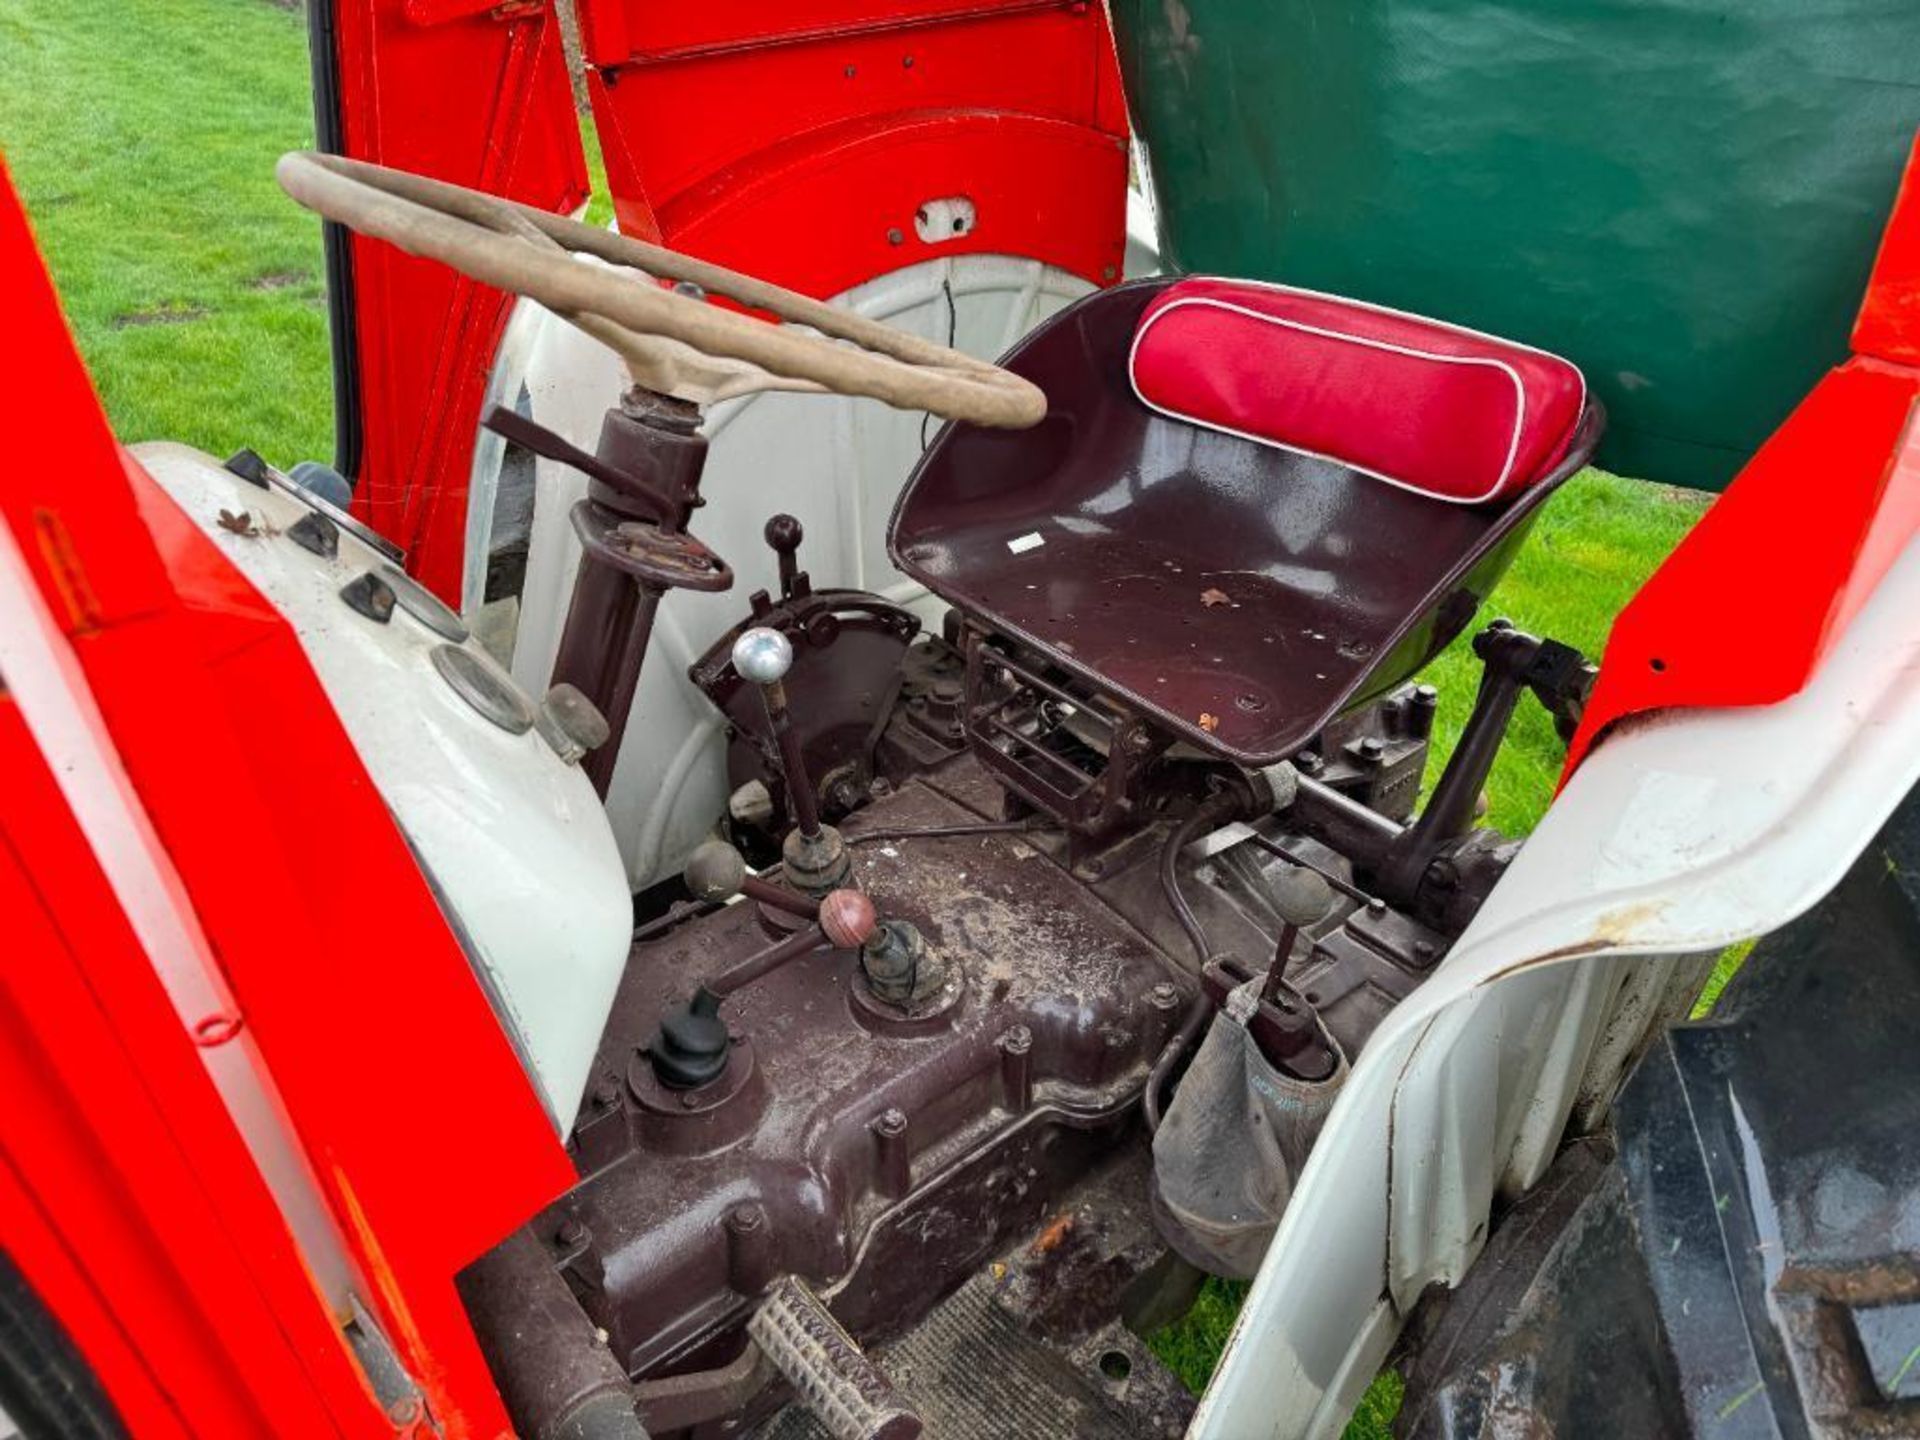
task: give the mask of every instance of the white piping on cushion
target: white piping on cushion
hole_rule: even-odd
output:
[[[1325,300],[1380,314],[1413,321],[1523,351],[1566,367],[1580,385],[1580,413],[1584,413],[1587,391],[1584,373],[1564,356],[1489,332],[1376,303],[1303,287],[1253,279],[1236,279],[1228,277],[1191,275],[1182,277],[1178,283],[1197,282],[1236,285],[1283,294]]]
[[[1283,317],[1272,316],[1210,296],[1181,297],[1155,311],[1137,330],[1128,353],[1128,379],[1137,399],[1157,414],[1248,441],[1343,466],[1406,491],[1454,504],[1479,504],[1496,497],[1510,479],[1525,426],[1527,397],[1524,383],[1511,365],[1491,357],[1441,355],[1355,335],[1349,335]],[[1285,328],[1416,358],[1445,363],[1487,365],[1504,371],[1517,389],[1516,422],[1505,465],[1493,486],[1478,496],[1462,497],[1443,494],[1339,457],[1180,413],[1151,401],[1141,390],[1136,371],[1137,352],[1148,331],[1166,314],[1187,306],[1218,309]],[[1584,412],[1587,397],[1584,374],[1562,356],[1472,329],[1382,306],[1316,291],[1253,280],[1230,280],[1222,282],[1325,300],[1438,327],[1454,333],[1507,345],[1565,366],[1579,382],[1580,396],[1576,414]]]

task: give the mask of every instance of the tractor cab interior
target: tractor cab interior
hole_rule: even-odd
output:
[[[1205,1273],[1250,1275],[1347,1066],[1384,1015],[1434,971],[1516,849],[1474,822],[1483,782],[1524,690],[1572,726],[1593,673],[1578,653],[1496,622],[1473,639],[1485,673],[1448,767],[1418,808],[1438,698],[1418,672],[1466,630],[1556,485],[1586,462],[1603,422],[1572,365],[1438,322],[1282,287],[1164,277],[1093,293],[990,365],[686,257],[435,183],[320,157],[288,157],[281,180],[298,199],[336,220],[535,299],[620,350],[633,376],[591,455],[504,411],[486,423],[591,480],[571,516],[582,554],[553,677],[597,745],[584,767],[605,794],[666,594],[730,588],[735,570],[698,540],[703,406],[758,387],[859,395],[946,418],[891,515],[888,553],[946,607],[937,625],[881,594],[812,583],[797,520],[767,516],[779,590],[754,593],[688,672],[727,727],[730,801],[679,881],[638,896],[640,922],[567,1139],[578,1183],[462,1277],[468,1308],[520,1433],[549,1436],[594,1414],[636,1416],[651,1436],[976,1434],[966,1377],[991,1367],[1042,1433],[1166,1435],[1193,1403],[1141,1339],[1189,1305]],[[1252,1145],[1226,1116],[1268,1126],[1272,1144]]]

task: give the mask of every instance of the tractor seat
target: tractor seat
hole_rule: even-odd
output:
[[[1029,335],[1002,363],[1047,392],[1049,416],[1028,432],[949,425],[910,477],[891,519],[888,549],[897,564],[985,632],[1004,636],[1197,747],[1245,765],[1270,764],[1299,750],[1332,718],[1405,682],[1462,631],[1512,559],[1548,493],[1587,462],[1604,422],[1577,369],[1559,357],[1442,323],[1298,289],[1232,280],[1180,278],[1136,282],[1092,295]]]

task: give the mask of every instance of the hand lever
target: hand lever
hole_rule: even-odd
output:
[[[1335,1069],[1338,1061],[1325,1042],[1316,1015],[1285,980],[1285,972],[1302,931],[1322,920],[1332,909],[1335,894],[1325,879],[1313,870],[1295,864],[1280,874],[1273,884],[1273,898],[1282,927],[1249,1029],[1262,1054],[1275,1065],[1306,1080],[1323,1079]]]
[[[804,531],[800,521],[790,514],[781,513],[769,518],[763,532],[764,541],[776,552],[781,596],[783,600],[793,598],[796,592],[804,595],[810,588],[805,577],[797,569],[797,551],[804,537]]]
[[[483,421],[485,427],[509,441],[542,457],[575,469],[621,494],[638,500],[653,509],[656,522],[668,527],[677,513],[677,507],[655,487],[638,477],[617,469],[528,418],[502,406],[495,406]]]
[[[1284,974],[1297,943],[1300,931],[1317,923],[1329,913],[1333,904],[1333,892],[1326,880],[1315,871],[1299,865],[1291,865],[1273,883],[1272,896],[1282,927],[1261,994],[1261,1000],[1288,1005],[1291,997],[1285,998]]]
[[[684,880],[694,899],[710,902],[724,901],[736,894],[743,894],[766,905],[809,920],[820,919],[820,901],[782,886],[773,884],[748,871],[745,860],[734,846],[718,839],[705,842],[694,850],[683,872]]]
[[[783,681],[793,662],[792,645],[780,631],[767,627],[753,627],[740,634],[730,655],[737,674],[760,687],[771,730],[777,743],[795,826],[783,843],[783,868],[790,885],[810,896],[823,896],[847,883],[851,872],[851,856],[837,829],[821,824],[817,799],[802,756],[799,738],[792,728]]]
[[[791,727],[783,681],[793,662],[792,644],[778,630],[756,626],[741,633],[730,653],[735,670],[744,678],[760,688],[774,737],[778,746],[794,817],[802,833],[812,839],[821,830],[817,801],[803,763],[798,738]]]
[[[827,894],[817,907],[816,921],[702,982],[689,1001],[664,1013],[646,1051],[655,1077],[668,1089],[694,1089],[716,1080],[725,1072],[733,1039],[719,1012],[721,1001],[785,963],[827,944],[839,949],[859,950],[875,934],[878,924],[872,901],[856,890],[837,890]]]

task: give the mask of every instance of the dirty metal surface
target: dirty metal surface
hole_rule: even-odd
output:
[[[1149,1164],[1143,1149],[1134,1146],[1082,1184],[1032,1232],[1005,1250],[905,1335],[872,1356],[923,1420],[930,1440],[969,1440],[1016,1435],[1035,1440],[1168,1440],[1183,1433],[1195,1400],[1138,1338],[1186,1309],[1200,1280],[1198,1273],[1174,1274],[1180,1267],[1154,1231],[1147,1202]],[[752,1432],[756,1440],[824,1440],[826,1432],[808,1411],[793,1404]]]
[[[636,947],[598,1058],[589,1106],[572,1145],[584,1181],[539,1222],[587,1310],[634,1376],[655,1376],[726,1363],[735,1354],[750,1299],[778,1273],[801,1275],[863,1344],[901,1333],[1013,1239],[1036,1228],[1059,1197],[1131,1136],[1144,1075],[1193,991],[1193,981],[1037,849],[1013,836],[879,840],[853,848],[860,880],[882,915],[910,919],[963,977],[953,1001],[914,1021],[894,1020],[860,994],[853,955],[819,949],[729,995],[722,1010],[736,1040],[727,1076],[700,1091],[664,1092],[640,1052],[665,1008],[688,997],[700,980],[778,939],[751,904],[735,904]],[[979,818],[921,784],[910,784],[859,814],[857,829],[917,829]]]

